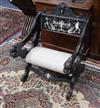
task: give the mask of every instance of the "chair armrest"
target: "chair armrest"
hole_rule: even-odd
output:
[[[28,35],[25,36],[25,38],[15,45],[14,45],[10,51],[11,54],[10,55],[15,58],[15,57],[22,56],[20,57],[25,58],[26,54],[28,53],[27,49],[23,49],[24,45],[28,42],[29,42],[32,37],[34,37],[35,32],[39,30],[40,30],[40,15],[42,14],[38,13],[35,17],[30,31],[28,34]],[[36,38],[37,40],[37,37]]]
[[[75,68],[80,68],[81,64],[81,57],[84,50],[85,42],[85,40],[87,36],[87,29],[88,23],[86,23],[86,25],[83,30],[82,33],[81,37],[80,38],[77,46],[75,51],[72,55],[64,64],[64,70],[63,70],[65,74],[70,75],[74,74],[72,73],[77,71],[75,71],[76,69]],[[73,72],[73,67],[75,70]]]

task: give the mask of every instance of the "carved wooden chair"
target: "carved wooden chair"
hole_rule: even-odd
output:
[[[88,33],[90,18],[90,14],[88,14],[85,16],[78,16],[73,13],[71,9],[64,5],[66,4],[62,3],[61,3],[51,11],[37,12],[35,8],[34,7],[36,6],[33,6],[32,11],[34,11],[34,15],[32,14],[33,12],[31,14],[24,12],[23,8],[20,7],[24,13],[28,16],[32,15],[34,17],[30,30],[23,40],[16,45],[12,47],[11,52],[11,56],[15,57],[14,58],[19,56],[23,58],[25,58],[27,65],[25,68],[25,72],[23,76],[21,77],[21,81],[24,82],[27,80],[30,70],[32,70],[39,75],[49,80],[56,81],[68,82],[70,85],[70,89],[68,93],[67,94],[67,98],[69,101],[71,97],[73,92],[74,86],[78,79],[81,73],[84,71],[85,65],[81,63],[83,53],[85,52],[86,46],[85,48],[86,41],[88,38]],[[41,31],[42,29],[48,31],[53,32],[51,33],[56,32],[60,34],[67,34],[65,35],[69,37],[73,36],[79,39],[76,49],[73,54],[69,53],[63,52],[37,45],[39,44],[39,39],[41,35]],[[23,48],[24,46],[31,38],[33,39],[32,41],[33,45],[30,51],[25,48]]]

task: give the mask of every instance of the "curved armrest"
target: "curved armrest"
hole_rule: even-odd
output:
[[[87,36],[87,27],[88,23],[87,22],[82,32],[82,34],[80,38],[77,46],[75,51],[69,59],[65,62],[64,67],[64,73],[68,75],[73,75],[75,71],[76,73],[77,71],[76,70],[81,68],[81,57],[84,50],[85,42],[85,40]]]
[[[38,13],[34,19],[31,29],[27,36],[21,41],[16,45],[12,47],[11,51],[10,52],[11,54],[10,55],[15,58],[15,57],[22,56],[20,57],[25,58],[26,54],[28,53],[27,49],[24,48],[23,50],[23,48],[26,43],[33,37],[34,37],[34,34],[38,31],[39,33],[40,27],[40,19],[41,13]],[[37,38],[40,38],[38,36],[34,39],[37,40]]]

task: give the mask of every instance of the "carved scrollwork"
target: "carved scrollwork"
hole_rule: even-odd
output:
[[[62,3],[60,4],[51,11],[47,11],[49,10],[43,12],[42,15],[41,19],[42,29],[43,29],[54,32],[61,33],[74,36],[80,37],[87,21],[88,20],[88,16],[86,15],[82,15],[78,16],[74,13],[72,11],[69,7],[66,7],[64,3]]]
[[[59,17],[51,16],[42,15],[42,27],[43,29],[55,32],[59,32],[65,34],[75,35],[79,37],[81,34],[84,26],[84,22],[76,20],[63,18]]]

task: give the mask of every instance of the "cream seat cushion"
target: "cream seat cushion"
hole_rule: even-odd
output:
[[[63,70],[65,61],[70,57],[71,57],[71,54],[69,53],[62,52],[47,48],[41,47],[35,47],[27,54],[26,58],[26,62],[40,67],[52,70],[53,71],[60,72],[58,73],[63,73],[64,74]]]

